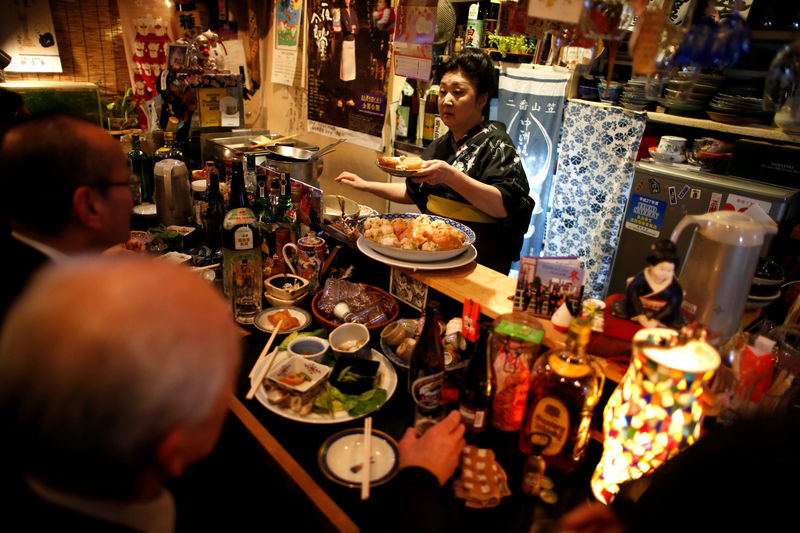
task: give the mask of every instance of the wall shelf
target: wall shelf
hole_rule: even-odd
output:
[[[800,144],[800,135],[791,135],[774,126],[760,125],[736,125],[717,122],[712,120],[687,117],[663,113],[653,112],[647,112],[647,119],[652,122],[666,124],[690,127],[727,133],[735,134],[748,137],[773,140],[791,143]]]

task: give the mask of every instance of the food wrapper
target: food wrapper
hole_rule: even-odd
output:
[[[465,505],[474,508],[486,508],[498,506],[502,498],[511,494],[507,481],[507,476],[504,470],[496,461],[493,450],[468,445],[463,448],[460,460],[460,477],[453,482],[453,489],[456,497],[465,499]]]

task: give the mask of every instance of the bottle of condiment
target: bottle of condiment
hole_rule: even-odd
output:
[[[197,228],[204,232],[207,224],[208,198],[208,184],[206,180],[202,179],[198,179],[191,182],[192,200],[192,208],[194,215],[194,222]]]
[[[211,250],[213,255],[219,254],[222,247],[222,228],[225,215],[225,211],[223,199],[220,191],[219,174],[217,169],[213,161],[207,161],[206,165],[206,169],[208,180],[208,186],[206,198],[207,204],[204,228],[206,243]]]
[[[245,155],[245,163],[244,182],[249,204],[253,206],[257,195],[257,178],[255,158],[255,154],[249,153]]]
[[[153,158],[154,160],[154,164],[165,159],[176,159],[182,161],[184,161],[183,154],[175,144],[173,132],[168,131],[164,131],[164,142],[162,146],[158,148]]]
[[[587,318],[574,318],[570,323],[565,347],[548,350],[538,358],[532,370],[525,421],[520,434],[520,447],[524,454],[533,454],[532,435],[544,432],[552,437],[542,454],[549,468],[564,473],[574,471],[583,460],[589,439],[589,430],[594,409],[602,391],[602,376],[597,373],[585,351],[591,332],[591,320]]]
[[[492,389],[490,368],[491,362],[490,340],[492,332],[492,323],[487,321],[480,324],[480,335],[476,343],[472,345],[474,347],[469,363],[462,376],[459,394],[459,411],[461,415],[461,420],[468,432],[477,433],[483,432],[487,427],[491,402],[491,393]]]
[[[154,190],[154,176],[153,178],[154,162],[141,148],[139,135],[133,135],[131,140],[132,148],[128,154],[128,158],[131,166],[131,171],[139,180],[139,190],[135,200],[135,204],[144,203],[152,203],[154,200],[153,196]]]
[[[438,115],[438,101],[439,89],[438,85],[433,85],[429,90],[426,97],[424,113],[423,130],[423,145],[426,145],[435,139],[436,119]]]
[[[413,401],[414,407],[413,424],[418,434],[422,434],[439,421],[445,417],[445,410],[441,403],[444,374],[444,362],[441,339],[441,314],[439,302],[431,299],[426,305],[423,328],[416,344],[409,363],[408,389]]]

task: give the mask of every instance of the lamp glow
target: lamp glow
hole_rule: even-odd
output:
[[[591,480],[591,486],[596,499],[608,504],[619,491],[619,485],[650,473],[668,459],[699,439],[703,414],[702,402],[697,401],[703,391],[703,385],[709,380],[720,363],[719,353],[701,338],[682,339],[677,332],[671,329],[654,328],[641,330],[633,337],[631,363],[628,370],[611,396],[604,410],[604,452]]]

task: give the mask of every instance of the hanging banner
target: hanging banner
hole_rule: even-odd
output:
[[[335,8],[329,0],[309,0],[308,7],[309,33],[308,68],[308,131],[332,137],[345,137],[349,142],[378,151],[384,151],[383,130],[387,105],[388,72],[385,51],[388,46],[388,33],[378,29],[371,15],[369,3],[343,0]]]
[[[297,67],[299,54],[301,29],[302,25],[303,0],[279,0],[275,5],[275,42],[273,52],[271,82],[280,84],[302,86],[303,82],[301,73]]]
[[[61,73],[62,69],[57,42],[48,0],[40,0],[36,2],[9,2],[0,20],[0,48],[11,56],[11,61],[5,70],[9,72],[54,72]]]
[[[136,2],[130,2],[119,0],[118,5],[122,30],[123,42],[132,86],[137,99],[150,99],[158,93],[157,83],[161,73],[167,69],[167,44],[176,41],[169,25],[174,10],[160,0],[143,0]]]
[[[547,211],[556,157],[558,136],[561,128],[565,89],[571,72],[561,70],[557,71],[538,66],[534,69],[516,69],[503,66],[500,71],[498,101],[498,120],[506,124],[507,130],[519,153],[530,187],[530,196],[535,200],[535,207],[522,249],[522,255],[538,256],[542,248]]]

